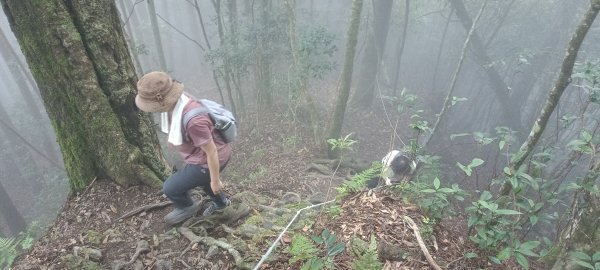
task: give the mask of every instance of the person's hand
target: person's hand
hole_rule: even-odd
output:
[[[211,189],[215,195],[220,193],[223,187],[223,185],[219,178],[219,180],[217,181],[211,181],[210,186],[211,184]]]

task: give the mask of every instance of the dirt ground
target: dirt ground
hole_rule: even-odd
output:
[[[216,226],[207,231],[203,241],[191,241],[180,229],[164,225],[163,218],[171,209],[160,190],[142,186],[124,188],[106,180],[98,179],[84,191],[77,194],[68,200],[55,223],[30,251],[19,257],[11,269],[241,269],[235,258],[236,241],[251,243],[248,248],[239,249],[238,255],[246,261],[246,268],[253,268],[279,234],[273,230],[260,238],[256,238],[258,231],[243,235],[242,230],[259,211],[257,204],[224,226]],[[263,207],[280,207],[274,202],[291,193],[305,199],[319,193],[322,201],[335,197],[335,188],[353,172],[349,170],[340,170],[335,177],[319,176],[308,169],[314,160],[321,158],[320,146],[311,141],[311,133],[291,123],[285,114],[263,126],[243,125],[240,138],[234,145],[234,156],[222,175],[229,195],[251,192],[267,199]],[[422,229],[424,218],[417,206],[406,202],[388,189],[378,189],[374,192],[361,192],[345,198],[339,202],[340,214],[334,217],[318,212],[301,222],[307,235],[318,235],[326,229],[335,234],[338,240],[346,242],[346,250],[335,258],[336,269],[351,269],[352,253],[349,242],[355,237],[367,242],[374,235],[380,244],[395,247],[401,250],[391,254],[379,256],[385,269],[433,269],[427,259],[415,236],[415,232],[405,217],[409,217]],[[450,218],[433,228],[432,234],[424,239],[424,245],[434,260],[445,269],[464,269],[493,268],[480,261],[464,259],[463,255],[474,250],[469,243],[464,220],[459,217]],[[379,160],[390,147],[390,135],[393,129],[389,124],[382,124],[383,112],[352,114],[347,117],[345,131],[354,133],[353,138],[359,141],[355,146],[354,155],[367,160]],[[284,252],[290,244],[290,233],[285,233],[280,241],[282,248],[276,249],[273,256],[258,268],[263,269],[300,269],[300,263],[289,263],[290,256]],[[125,217],[132,210],[152,204],[153,208]],[[256,116],[250,116],[244,121],[261,122]],[[285,220],[280,226],[287,224],[287,216],[279,215]],[[200,199],[202,194],[195,190],[194,195]]]

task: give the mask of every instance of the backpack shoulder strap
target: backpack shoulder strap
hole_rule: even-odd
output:
[[[183,132],[185,135],[185,131],[190,120],[196,116],[209,113],[209,110],[205,107],[196,107],[198,108],[194,108],[184,114],[182,118],[182,128],[184,132]]]

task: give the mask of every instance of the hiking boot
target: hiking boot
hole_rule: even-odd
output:
[[[200,208],[200,203],[201,202],[197,201],[190,206],[183,208],[176,208],[165,216],[164,219],[166,223],[170,225],[174,225],[179,223],[193,216]]]
[[[209,205],[204,211],[202,215],[205,217],[207,217],[211,215],[217,211],[221,210],[225,208],[230,205],[231,205],[231,201],[227,198],[226,197],[222,197],[221,199],[223,203],[220,207],[215,201],[211,201]]]

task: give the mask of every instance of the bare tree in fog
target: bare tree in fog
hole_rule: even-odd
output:
[[[137,75],[140,76],[145,73],[141,65],[136,49],[136,43],[131,25],[128,20],[130,19],[130,14],[127,12],[126,1],[116,1],[119,5],[119,9],[122,13],[120,18],[124,18],[123,24],[126,29],[126,31],[124,34],[127,41],[129,45],[129,49],[134,65]]]
[[[394,71],[394,81],[392,87],[393,94],[395,97],[398,89],[398,83],[400,75],[400,69],[405,46],[409,20],[410,10],[410,0],[405,0],[405,6],[404,21],[403,26],[402,33],[399,37],[396,54],[397,56],[396,67]],[[445,31],[444,34],[445,37]],[[441,51],[441,47],[440,50]]]
[[[159,187],[170,170],[163,156],[149,116],[137,110],[134,104],[136,75],[125,41],[114,1],[83,1],[52,3],[48,2],[1,0],[2,7],[21,46],[38,85],[48,113],[54,127],[64,159],[72,190],[80,190],[97,177],[109,178],[122,185],[142,183]]]
[[[168,67],[166,63],[160,31],[157,20],[156,9],[154,4],[154,0],[147,0],[147,7],[148,15],[150,19],[155,45],[156,52],[159,62],[159,68],[163,71],[168,72]]]
[[[327,138],[336,139],[340,137],[343,122],[350,91],[353,71],[354,59],[355,55],[362,8],[363,8],[363,0],[353,0],[352,5],[352,11],[348,30],[344,64],[342,72],[340,85],[338,89],[338,94],[336,100],[336,104],[333,113],[332,124],[330,127]],[[329,149],[329,156],[333,156],[336,154],[331,150]]]
[[[9,231],[8,234],[10,236],[16,236],[20,232],[25,231],[26,223],[23,217],[13,203],[10,197],[4,188],[1,182],[0,185],[0,220],[4,221],[0,223],[8,224],[7,225]],[[4,235],[1,230],[0,230],[0,236]],[[4,167],[1,171],[6,171]],[[5,166],[5,164],[1,164],[0,166]],[[0,229],[3,227],[0,225]]]
[[[390,20],[390,16],[393,4],[393,0],[373,0],[373,22],[367,31],[367,42],[365,52],[362,57],[361,64],[359,69],[352,103],[366,109],[371,106],[375,94],[376,84],[376,80],[383,55],[384,55]]]
[[[476,31],[472,38],[472,47],[474,50],[476,55],[475,59],[483,68],[490,82],[494,95],[501,104],[502,112],[505,120],[503,124],[513,128],[513,130],[522,130],[522,124],[520,115],[518,113],[519,109],[514,108],[514,104],[511,103],[508,93],[509,88],[508,87],[494,65],[490,65],[492,61],[487,52],[482,41]],[[473,24],[470,16],[462,0],[449,0],[462,24],[465,29],[471,29]]]
[[[463,65],[468,46],[473,36],[478,22],[487,4],[488,0],[484,0],[484,1],[474,21],[473,22],[465,40],[461,52],[460,57],[450,83],[447,94],[445,98],[440,111],[437,115],[436,120],[432,128],[431,134],[425,142],[423,147],[426,149],[429,142],[434,135],[436,135],[436,132],[440,123],[446,117],[447,111],[450,107],[457,80]]]

